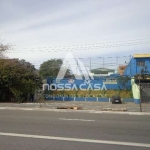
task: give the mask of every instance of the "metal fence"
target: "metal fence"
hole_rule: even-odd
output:
[[[128,64],[131,59],[131,56],[123,56],[121,57],[99,57],[91,58],[93,57],[85,58],[77,58],[79,59],[83,62],[85,66],[89,68],[90,70],[92,69],[99,68],[103,68],[112,69],[116,71],[117,73],[118,67],[119,66],[129,65]]]
[[[142,103],[150,103],[150,83],[141,83],[140,86],[141,102]]]

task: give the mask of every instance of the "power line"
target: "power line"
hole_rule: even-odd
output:
[[[96,44],[97,46],[97,44],[104,45],[106,44],[107,45],[110,43],[120,43],[129,42],[127,43],[131,42],[136,41],[134,42],[139,41],[147,41],[148,40],[149,42],[150,38],[143,38],[145,39],[140,39],[128,40],[120,41],[110,42],[96,43],[91,43],[87,44],[86,42],[86,44],[74,45],[76,44],[72,45],[66,45],[68,46],[65,45],[57,46],[43,47],[36,47],[39,48],[48,48],[61,47],[71,47],[71,46],[75,47],[87,45],[92,45],[92,46]],[[31,49],[35,49],[35,47],[28,47]],[[26,47],[24,48],[22,49],[29,49]]]
[[[72,51],[81,50],[83,51],[89,49],[93,49],[97,50],[95,49],[107,48],[120,47],[125,46],[129,46],[143,44],[148,44],[150,43],[150,39],[145,41],[141,41],[126,43],[113,44],[105,45],[107,44],[103,45],[95,45],[97,46],[92,45],[94,46],[84,47],[79,46],[81,47],[72,47],[72,49],[69,47],[65,47],[65,50],[62,46],[62,49],[58,48],[54,48],[54,47],[51,49],[47,49],[48,47],[45,49],[44,47],[32,48],[27,48],[30,50],[26,51],[28,50],[24,50],[24,48],[20,48],[23,50],[17,50],[17,49],[12,51],[12,53],[15,53],[22,52],[20,53],[25,52],[29,52],[29,51],[34,53],[38,51],[39,52],[53,52],[68,51]],[[50,46],[49,48],[51,48]]]

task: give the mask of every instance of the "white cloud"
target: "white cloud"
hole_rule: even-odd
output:
[[[150,34],[150,8],[149,10],[150,1],[146,0],[141,0],[123,1],[117,0],[109,1],[105,0],[101,1],[97,0],[90,1],[81,1],[77,1],[73,2],[67,1],[63,2],[58,0],[57,3],[53,4],[52,1],[44,3],[40,2],[37,6],[40,8],[46,8],[44,9],[38,9],[34,6],[32,11],[32,6],[33,2],[31,0],[31,5],[28,9],[27,4],[10,3],[2,1],[3,13],[3,21],[0,25],[0,34],[2,39],[6,39],[7,42],[18,45],[14,50],[20,50],[20,53],[12,53],[8,56],[23,58],[29,60],[43,60],[54,57],[64,57],[65,51],[54,53],[42,53],[38,51],[32,54],[29,48],[32,47],[36,48],[42,46],[40,47],[45,47],[65,45],[75,45],[87,43],[95,43],[130,40],[135,39],[140,39],[149,38]],[[101,49],[95,49],[89,50],[85,52],[84,50],[74,51],[74,55],[83,57],[96,56],[116,53],[122,55],[127,52],[135,50],[142,49],[142,52],[146,51],[150,46],[149,44],[140,44],[137,46],[120,47],[116,47]],[[11,10],[13,13],[13,20],[11,17],[5,18],[5,16],[11,15]],[[23,53],[25,49],[22,48],[27,47],[27,53]],[[7,6],[9,11],[4,12]]]

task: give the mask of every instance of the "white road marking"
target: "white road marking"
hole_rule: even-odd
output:
[[[8,133],[0,132],[0,135],[4,136],[17,137],[29,138],[40,139],[55,140],[67,141],[78,142],[94,143],[101,144],[117,145],[129,146],[142,147],[150,148],[150,144],[142,143],[125,142],[115,141],[99,140],[87,139],[72,138],[62,137],[46,136],[36,135],[22,134],[12,133]]]
[[[96,121],[95,120],[91,120],[79,119],[71,119],[63,118],[59,118],[59,120],[64,120],[77,121],[90,121],[88,122],[92,121]]]

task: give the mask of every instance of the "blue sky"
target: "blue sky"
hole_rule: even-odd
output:
[[[91,57],[114,56],[122,56],[131,55],[135,53],[150,53],[150,8],[149,10],[150,0],[73,0],[47,0],[43,1],[39,0],[0,0],[0,39],[4,40],[4,43],[9,43],[16,46],[6,55],[12,58],[16,58],[25,59],[34,63],[38,66],[42,62],[52,58],[63,58],[67,52],[71,51],[77,57]]]

